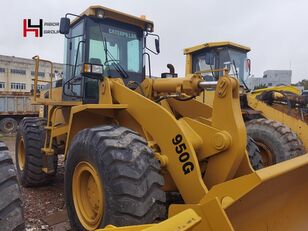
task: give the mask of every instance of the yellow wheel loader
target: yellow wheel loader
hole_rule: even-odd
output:
[[[260,112],[264,117],[277,121],[276,124],[284,124],[297,134],[301,141],[303,145],[296,145],[296,139],[294,135],[293,136],[289,129],[288,131],[284,130],[283,136],[292,142],[287,142],[283,143],[290,146],[286,147],[291,151],[291,157],[300,153],[304,153],[304,147],[308,150],[308,128],[307,105],[308,99],[307,95],[301,95],[300,91],[296,87],[290,86],[278,86],[276,87],[271,87],[263,89],[259,89],[255,91],[253,91],[246,95],[246,105],[249,105],[250,108]],[[264,120],[256,120],[256,122],[248,123],[248,126],[255,126],[256,123],[264,123]],[[289,135],[285,135],[286,132]]]
[[[251,48],[230,42],[215,42],[198,45],[184,50],[186,57],[186,75],[194,73],[198,73],[202,75],[205,80],[212,81],[217,81],[223,74],[223,68],[229,69],[229,75],[239,79],[242,86],[240,97],[243,117],[246,125],[248,136],[254,140],[260,150],[262,165],[256,165],[255,169],[268,166],[287,160],[305,153],[305,147],[308,149],[308,142],[304,142],[304,146],[301,140],[303,137],[302,133],[304,129],[300,129],[293,123],[298,124],[294,118],[290,119],[284,119],[287,115],[283,116],[283,112],[279,112],[269,105],[265,110],[265,106],[260,101],[259,96],[263,96],[268,92],[276,92],[276,95],[280,93],[279,99],[285,99],[283,92],[293,95],[299,91],[294,87],[285,86],[275,87],[253,91],[249,90],[245,83],[250,74],[250,60],[246,57]],[[207,104],[211,105],[213,101],[214,91],[206,91],[197,97],[198,100]],[[285,100],[279,101],[285,104]],[[252,163],[255,161],[251,159]]]
[[[48,183],[56,171],[56,158],[63,150],[65,158],[65,199],[72,230],[217,230],[307,230],[308,155],[302,156],[255,172],[251,167],[246,149],[246,131],[240,108],[238,80],[229,76],[227,70],[218,81],[212,107],[193,99],[214,84],[204,80],[200,74],[191,74],[181,78],[165,78],[159,79],[145,78],[144,57],[150,57],[147,52],[159,53],[159,37],[153,34],[153,23],[143,18],[136,17],[100,6],[91,6],[70,23],[69,14],[61,19],[60,32],[66,36],[66,66],[63,80],[54,82],[51,74],[50,80],[38,80],[39,62],[49,62],[35,56],[36,67],[35,71],[33,104],[44,105],[46,118],[25,118],[19,126],[16,144],[16,163],[22,184],[29,187]],[[38,81],[49,81],[49,90],[40,94],[36,90]],[[149,47],[146,42],[151,38],[155,38],[156,49]]]

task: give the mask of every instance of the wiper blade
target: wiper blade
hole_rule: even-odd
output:
[[[127,73],[120,64],[116,63],[117,62],[112,62],[112,64],[119,73],[120,73],[121,77],[126,79],[130,77],[128,75]]]
[[[108,53],[110,60],[109,58],[108,62],[112,62],[112,64],[119,73],[120,73],[121,77],[126,79],[130,77],[129,76],[125,70],[117,61],[107,49],[107,55]]]
[[[107,66],[107,64],[110,65],[107,63],[112,62],[112,64],[115,68],[115,70],[116,70],[120,73],[121,77],[126,79],[130,77],[129,76],[123,67],[118,63],[117,62],[117,61],[112,55],[109,51],[107,47],[107,43],[106,38],[103,38],[104,45],[105,57],[105,61],[104,65]],[[110,59],[107,58],[109,57]]]

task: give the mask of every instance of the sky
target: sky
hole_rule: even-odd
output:
[[[260,0],[256,1],[248,0],[192,0],[188,1],[170,0],[114,0],[96,1],[74,0],[6,0],[1,3],[0,14],[2,18],[0,25],[1,30],[0,37],[0,54],[28,58],[38,54],[42,58],[57,62],[63,62],[64,40],[63,35],[45,35],[39,39],[32,36],[24,38],[22,32],[23,18],[31,18],[35,24],[41,18],[46,22],[58,22],[67,12],[79,14],[91,5],[101,5],[137,16],[144,15],[154,22],[154,31],[161,37],[160,47],[161,52],[158,56],[152,55],[151,59],[152,74],[159,77],[162,72],[167,72],[166,63],[172,63],[175,67],[178,74],[183,77],[185,70],[185,57],[182,49],[207,42],[224,41],[231,41],[250,47],[249,57],[252,61],[252,75],[261,77],[264,71],[270,69],[277,69],[292,70],[292,82],[295,83],[304,78],[308,79],[308,45],[307,41],[308,33],[307,27],[308,21],[307,8],[308,4],[307,0]]]

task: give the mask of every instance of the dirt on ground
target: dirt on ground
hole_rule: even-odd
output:
[[[52,230],[56,230],[60,231],[70,230],[66,215],[66,211],[64,199],[64,160],[62,155],[59,155],[58,162],[58,168],[56,176],[54,180],[51,184],[47,186],[31,188],[27,188],[21,187],[26,224],[26,231]],[[8,148],[15,164],[15,138],[14,134],[9,136],[2,136],[1,139],[5,142]]]

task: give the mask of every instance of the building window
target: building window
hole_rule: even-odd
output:
[[[43,89],[45,85],[41,84],[38,84],[37,87],[38,90],[42,90]],[[34,88],[34,84],[31,85],[31,90],[35,89]]]
[[[26,70],[16,69],[11,69],[11,73],[14,74],[22,75],[26,75]]]
[[[5,83],[4,82],[0,82],[0,89],[4,89],[5,87]]]
[[[11,89],[21,90],[25,90],[26,88],[26,84],[24,83],[13,83],[12,81],[11,85]]]
[[[41,77],[45,77],[45,73],[43,72],[38,72],[38,76]],[[31,75],[34,76],[35,75],[35,71],[31,71]]]
[[[5,73],[5,68],[0,68],[0,73]]]
[[[272,86],[272,83],[268,83],[268,86]]]
[[[267,78],[267,74],[266,73],[263,77],[263,78]]]

